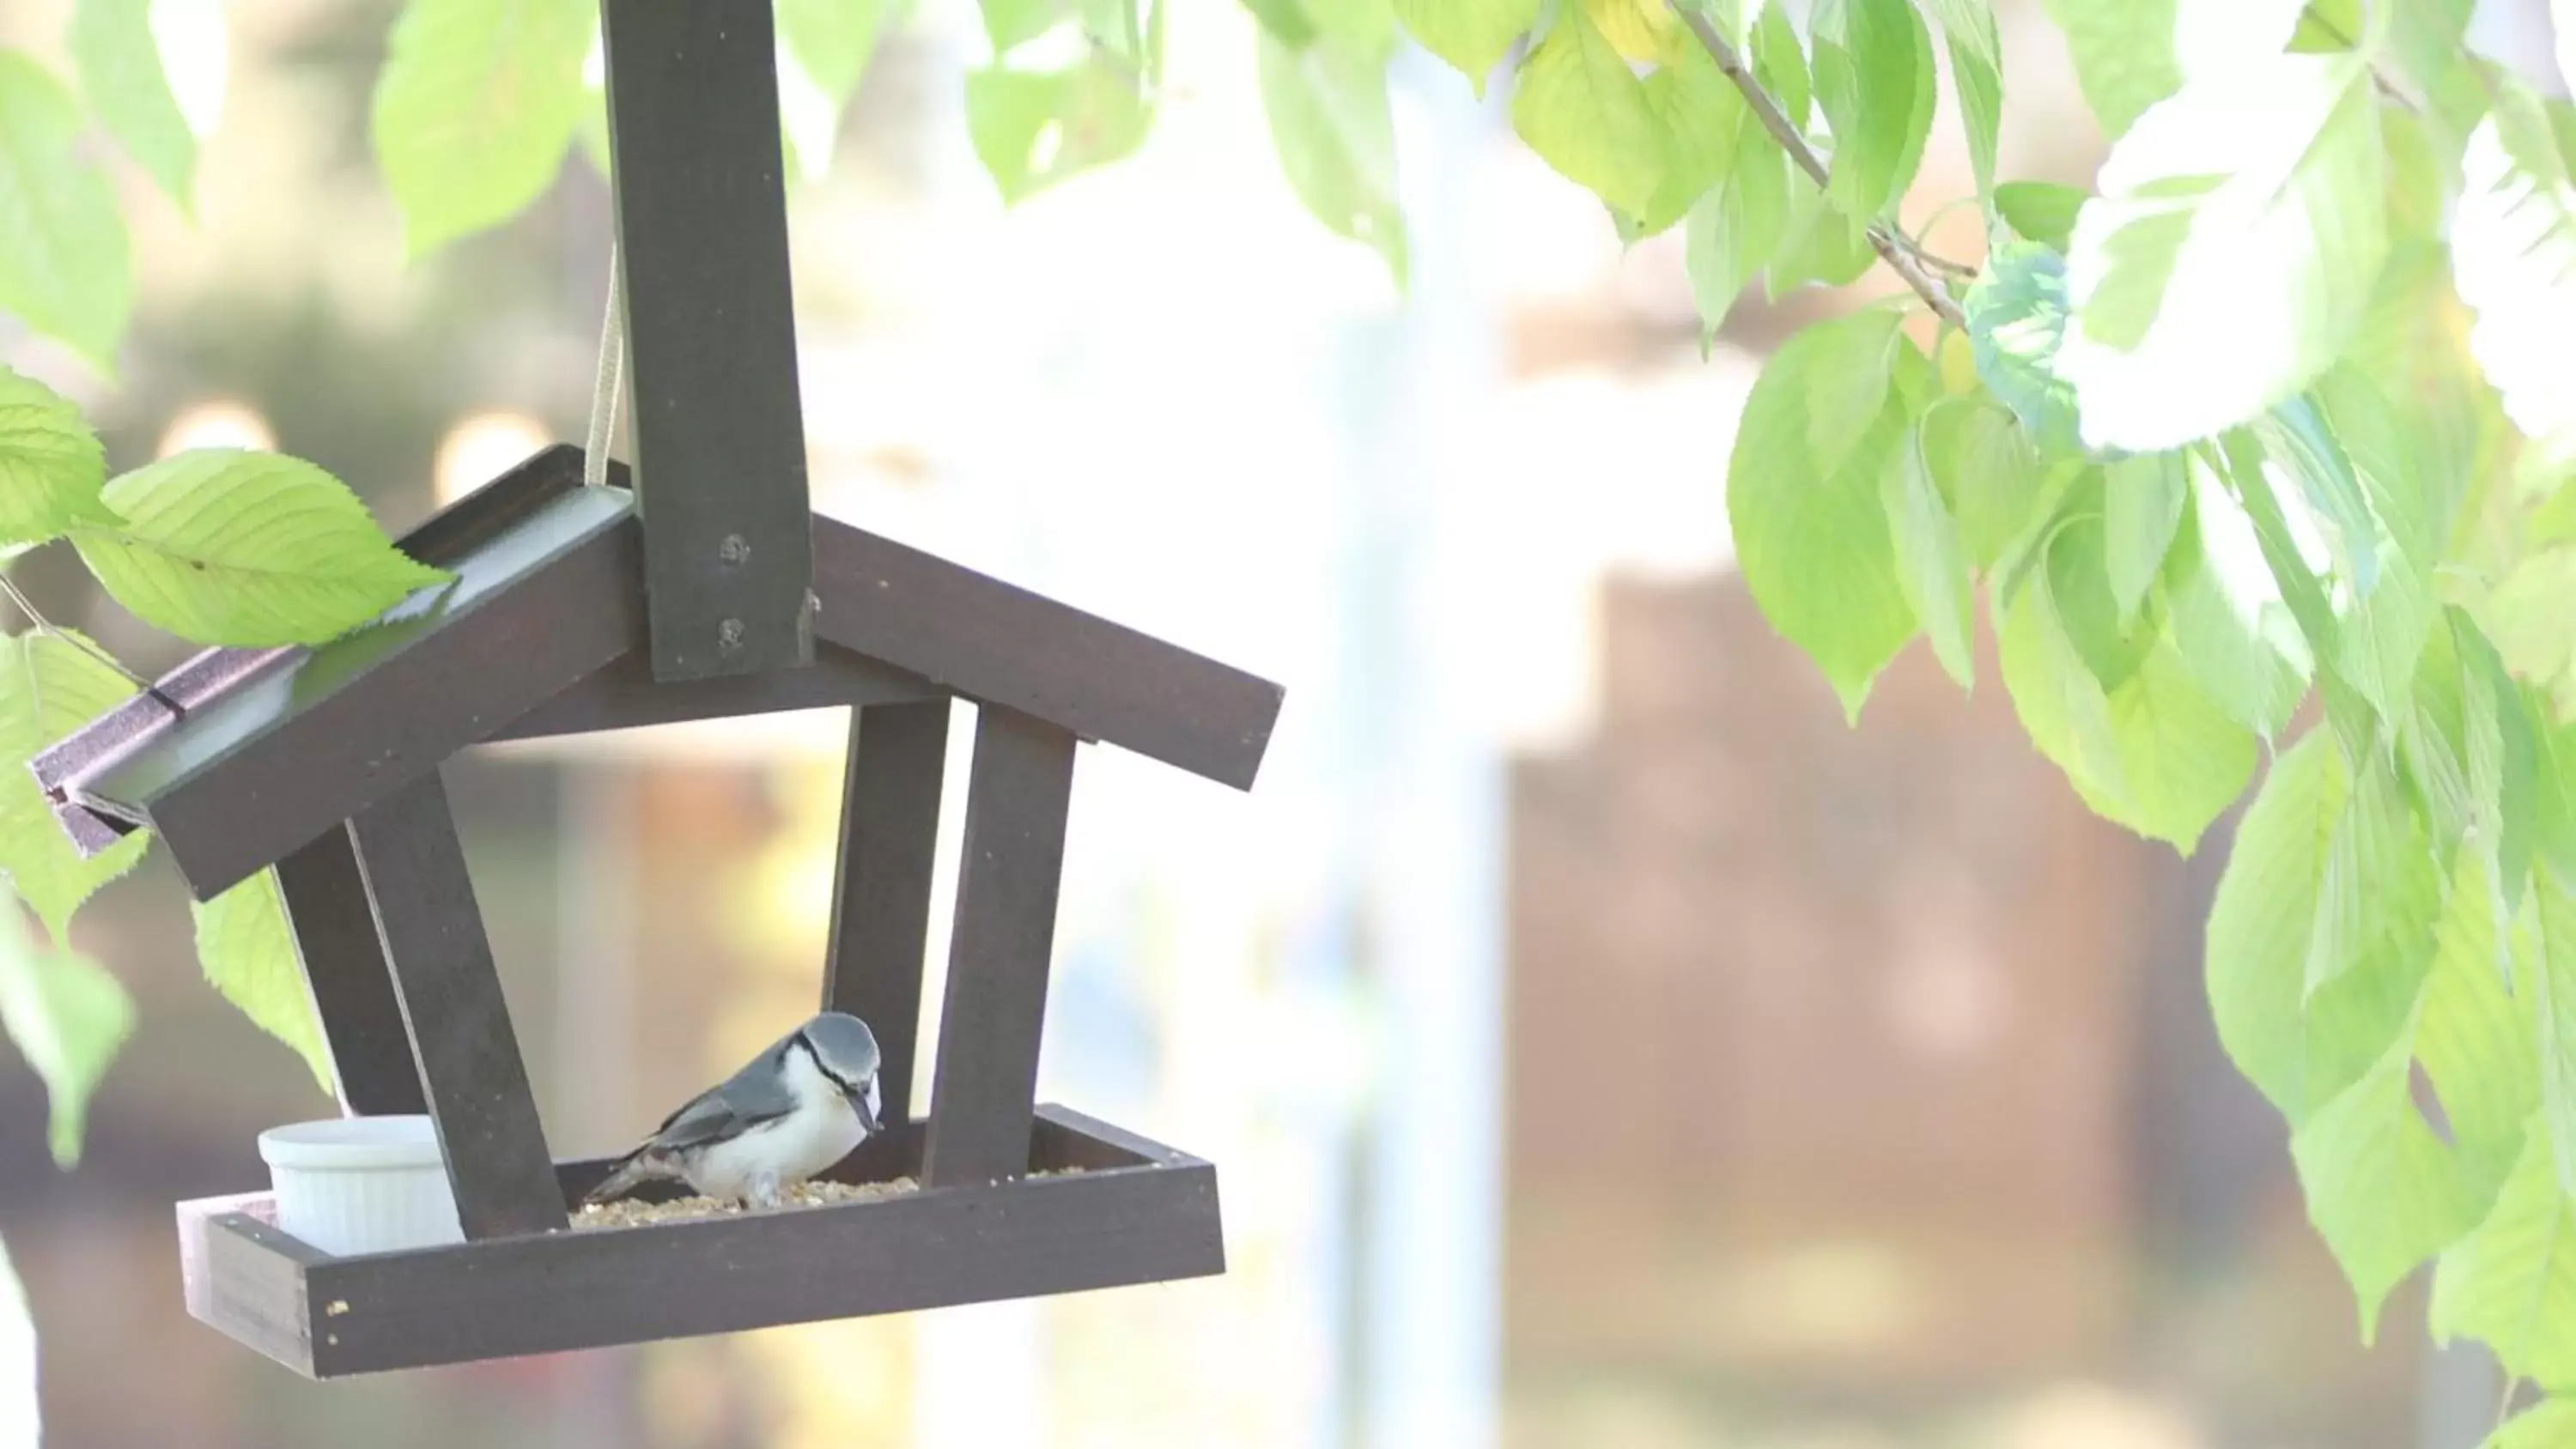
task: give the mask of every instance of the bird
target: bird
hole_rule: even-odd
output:
[[[651,1181],[681,1180],[700,1196],[765,1209],[779,1207],[782,1191],[829,1169],[869,1137],[880,1134],[879,1046],[865,1022],[847,1013],[825,1010],[768,1048],[730,1078],[678,1108],[642,1144],[615,1162],[606,1178],[583,1199],[586,1206],[607,1202]]]

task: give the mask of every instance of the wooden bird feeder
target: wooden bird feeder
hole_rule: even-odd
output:
[[[159,834],[198,900],[274,865],[347,1112],[432,1116],[467,1241],[448,1247],[334,1259],[278,1231],[264,1193],[180,1205],[181,1246],[192,1313],[290,1368],[320,1378],[1208,1275],[1224,1271],[1214,1168],[1033,1096],[1076,744],[1112,743],[1237,788],[1251,787],[1282,699],[1278,686],[809,510],[793,332],[770,0],[611,0],[603,7],[638,456],[634,487],[585,488],[579,450],[555,446],[422,524],[400,547],[457,577],[320,649],[210,650],[46,752],[33,765],[65,831],[88,852],[141,825]],[[865,1018],[881,1040],[886,1131],[833,1171],[853,1184],[916,1176],[919,1192],[805,1208],[573,1232],[568,1210],[609,1166],[548,1153],[440,776],[441,762],[478,743],[843,704],[853,720],[824,1004]],[[978,705],[949,970],[927,1120],[909,1102],[950,701]]]

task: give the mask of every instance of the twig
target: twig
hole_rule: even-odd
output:
[[[2518,1376],[2508,1375],[2498,1408],[2496,1419],[2490,1437],[2501,1434],[2506,1425],[2511,1419],[2515,1400],[2523,1382]]]
[[[67,642],[112,670],[176,713],[182,712],[176,702],[161,692],[154,683],[131,670],[102,648],[78,633],[60,628],[47,618],[5,573],[0,573],[0,590],[38,632]]]
[[[1673,8],[1724,74],[1738,88],[1763,126],[1820,189],[1827,185],[1827,170],[1823,162],[1744,63],[1741,56],[1708,16],[1682,4]],[[1958,304],[1926,266],[1913,242],[1883,223],[1873,221],[1867,225],[1867,239],[1880,258],[1945,321],[1965,329],[1965,317]]]

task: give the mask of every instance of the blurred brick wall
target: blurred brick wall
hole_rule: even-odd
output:
[[[1855,732],[1813,666],[1770,632],[1736,578],[1683,586],[1612,585],[1604,602],[1604,700],[1595,737],[1563,755],[1521,762],[1512,785],[1508,1266],[1509,1348],[1517,1371],[1602,1357],[1794,1383],[1860,1377],[1898,1392],[2064,1371],[2101,1359],[2129,1315],[2136,992],[2152,908],[2140,844],[2093,818],[2025,741],[1989,658],[1970,701],[1916,648],[1885,675]]]

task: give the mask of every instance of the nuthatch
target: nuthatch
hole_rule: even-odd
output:
[[[879,1048],[868,1026],[855,1016],[826,1010],[769,1048],[729,1079],[681,1107],[644,1143],[621,1160],[584,1202],[605,1202],[651,1180],[680,1180],[702,1196],[776,1208],[782,1190],[822,1173],[880,1130]]]

